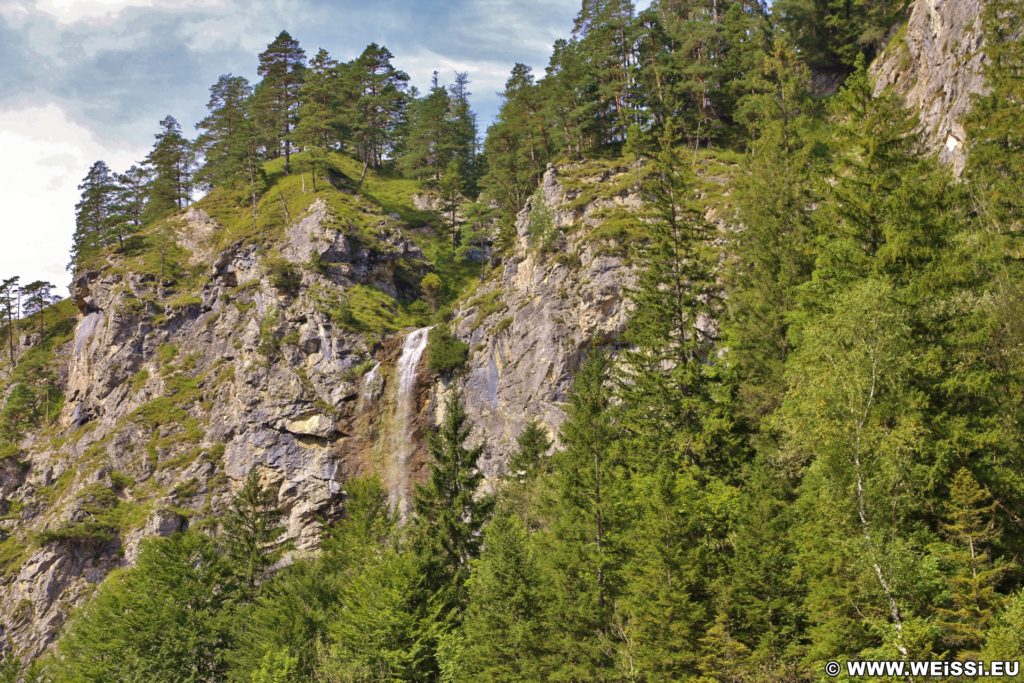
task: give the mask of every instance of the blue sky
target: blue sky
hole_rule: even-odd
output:
[[[355,57],[368,42],[384,43],[396,56],[395,62],[422,90],[436,68],[447,82],[455,71],[469,71],[474,105],[483,128],[492,118],[498,107],[498,94],[514,62],[525,62],[542,74],[554,40],[569,34],[580,0],[251,0],[0,0],[0,148],[5,160],[0,166],[0,229],[9,248],[0,253],[0,276],[19,274],[28,279],[45,278],[64,285],[68,279],[65,269],[79,181],[93,161],[102,157],[118,171],[146,154],[160,118],[172,113],[189,133],[203,115],[209,87],[220,74],[231,72],[255,80],[256,56],[283,27],[299,40],[310,56],[323,46],[339,61]]]

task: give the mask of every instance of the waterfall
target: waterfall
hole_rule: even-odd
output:
[[[392,431],[392,445],[388,477],[389,499],[393,510],[397,511],[402,519],[407,518],[411,508],[409,478],[410,461],[415,449],[414,436],[416,404],[417,372],[421,358],[426,346],[430,327],[415,330],[405,338],[396,369],[398,384],[394,409],[394,421]]]
[[[380,363],[378,362],[366,373],[362,380],[359,395],[359,404],[360,410],[365,409],[376,397],[379,389],[380,373]]]

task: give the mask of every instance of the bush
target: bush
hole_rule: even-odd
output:
[[[467,362],[469,349],[466,343],[454,337],[447,325],[437,325],[431,329],[428,335],[428,342],[426,350],[428,358],[428,370],[437,375],[443,375],[463,366]]]
[[[282,259],[273,259],[268,264],[271,283],[279,292],[293,296],[298,293],[302,283],[302,277],[300,271],[291,263]]]

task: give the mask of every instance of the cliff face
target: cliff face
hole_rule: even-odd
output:
[[[962,172],[966,160],[965,149],[966,136],[963,121],[971,106],[971,96],[984,91],[981,17],[984,0],[916,0],[907,23],[893,38],[890,44],[872,66],[878,92],[890,85],[906,99],[908,106],[920,112],[921,127],[930,150],[952,166],[957,175]]]
[[[58,353],[66,378],[66,402],[58,425],[25,441],[20,473],[4,478],[3,497],[18,501],[19,515],[7,524],[26,555],[9,564],[0,591],[0,634],[10,637],[17,648],[34,654],[47,644],[71,605],[109,570],[133,559],[141,538],[201,522],[224,505],[234,484],[255,468],[288,511],[288,529],[300,552],[316,547],[321,520],[336,515],[348,473],[374,466],[374,425],[378,419],[360,393],[360,379],[375,348],[367,334],[338,322],[341,293],[358,288],[397,296],[424,266],[423,256],[390,216],[377,216],[379,241],[367,246],[338,229],[327,205],[317,200],[285,230],[278,256],[244,242],[219,251],[211,243],[222,228],[201,210],[190,210],[176,225],[176,237],[199,284],[195,290],[168,294],[158,279],[113,260],[106,268],[81,274],[73,286],[80,313],[72,340]]]
[[[316,550],[323,522],[341,513],[346,480],[359,473],[378,473],[398,510],[409,511],[413,483],[425,475],[424,428],[436,418],[444,392],[460,388],[476,428],[473,438],[487,442],[486,474],[497,477],[526,419],[537,418],[555,435],[572,375],[585,345],[615,337],[626,321],[623,287],[632,280],[623,252],[591,236],[609,212],[628,211],[639,203],[627,184],[601,198],[594,187],[620,184],[626,169],[613,166],[573,179],[578,189],[566,191],[553,168],[519,220],[512,255],[457,308],[451,328],[473,348],[466,368],[456,379],[442,380],[426,373],[426,316],[407,303],[418,297],[417,282],[431,266],[421,248],[439,235],[358,198],[354,213],[342,216],[324,200],[290,200],[308,205],[259,239],[226,240],[233,229],[206,212],[203,202],[167,223],[174,250],[146,257],[116,254],[76,277],[68,323],[70,333],[54,357],[66,399],[58,420],[23,441],[19,461],[1,460],[0,494],[13,510],[0,509],[6,556],[0,552],[0,640],[31,656],[46,649],[71,609],[111,570],[133,561],[141,539],[211,522],[251,469],[276,491],[298,553]]]
[[[515,247],[497,277],[484,284],[456,311],[455,333],[471,345],[471,358],[466,376],[459,383],[470,416],[490,446],[484,472],[489,476],[502,475],[507,454],[515,448],[515,441],[529,420],[536,420],[555,438],[564,417],[563,411],[572,377],[587,347],[593,343],[603,345],[616,338],[625,327],[629,306],[624,293],[636,278],[623,253],[594,238],[594,232],[611,212],[635,210],[641,202],[635,192],[621,184],[628,172],[625,168],[606,169],[581,179],[587,187],[621,185],[616,193],[580,204],[580,190],[566,190],[556,169],[549,167],[538,190],[516,221]]]

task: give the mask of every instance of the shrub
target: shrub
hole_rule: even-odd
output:
[[[469,347],[466,343],[454,337],[447,325],[437,325],[431,329],[428,335],[428,342],[426,350],[428,358],[428,370],[437,375],[443,375],[463,366],[468,358]]]
[[[279,292],[294,296],[301,289],[302,279],[300,271],[291,263],[282,259],[273,259],[268,264],[271,283]]]

